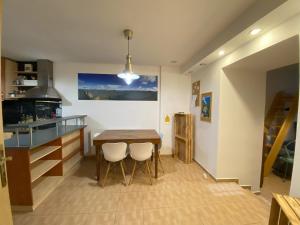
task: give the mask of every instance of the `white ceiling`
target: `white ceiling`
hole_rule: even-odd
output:
[[[226,67],[225,69],[233,69],[252,70],[264,72],[268,71],[285,66],[297,63],[299,63],[299,39],[298,35],[288,39],[270,47],[236,62]]]
[[[220,35],[203,48],[191,59],[181,67],[183,73],[191,73],[200,69],[204,66],[213,62],[229,54],[247,43],[264,34],[293,17],[300,13],[299,0],[266,0],[257,2],[253,5],[237,20],[227,28],[223,35]],[[250,32],[255,28],[260,28],[261,32],[257,35],[250,35]],[[220,50],[222,50],[226,53],[222,56],[218,55]]]
[[[2,55],[18,60],[45,58],[56,61],[94,62],[109,63],[124,63],[126,52],[126,42],[122,35],[122,29],[131,28],[134,32],[132,47],[133,63],[144,65],[170,65],[171,60],[179,61],[176,65],[180,66],[203,48],[214,38],[242,14],[256,0],[141,0],[62,0],[4,0],[4,18],[2,44]]]

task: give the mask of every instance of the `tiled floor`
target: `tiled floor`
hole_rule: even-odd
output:
[[[264,181],[263,186],[261,190],[261,196],[265,198],[267,201],[271,202],[272,198],[272,193],[277,193],[287,195],[289,195],[290,188],[291,182],[290,180],[283,181],[283,179],[273,173],[270,173],[270,175],[264,178]]]
[[[119,224],[134,225],[140,224],[175,225],[179,224],[190,225],[266,225],[269,212],[269,207],[258,197],[246,190],[242,189],[235,183],[216,183],[212,180],[203,176],[203,170],[195,163],[187,165],[170,157],[163,157],[163,162],[166,172],[165,176],[160,173],[160,178],[155,181],[153,185],[149,185],[148,177],[140,169],[135,178],[132,185],[126,187],[121,184],[122,178],[118,166],[114,172],[107,181],[105,188],[99,187],[94,179],[94,159],[83,160],[81,167],[74,175],[69,177],[32,213],[14,213],[14,219],[15,225],[97,225]]]

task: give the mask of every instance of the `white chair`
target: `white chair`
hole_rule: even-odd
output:
[[[108,164],[105,176],[103,182],[103,188],[104,186],[112,163],[120,162],[120,166],[122,171],[122,174],[124,179],[125,185],[127,185],[123,164],[123,159],[125,159],[127,155],[126,152],[127,148],[127,144],[123,142],[118,142],[120,143],[106,143],[102,145],[103,152],[104,158],[107,162],[108,160]]]
[[[149,161],[151,158],[153,150],[153,144],[148,142],[146,143],[137,143],[131,144],[129,145],[130,153],[131,158],[134,160],[134,164],[131,178],[129,184],[131,184],[134,176],[137,161],[140,162],[145,162],[145,167],[146,165],[148,173],[150,180],[151,186],[152,184],[152,175],[151,170],[149,165]]]

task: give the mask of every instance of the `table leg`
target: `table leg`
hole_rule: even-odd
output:
[[[155,178],[158,178],[158,144],[155,144]]]
[[[100,146],[96,145],[96,150],[95,148],[96,152],[96,178],[99,182],[100,174]]]

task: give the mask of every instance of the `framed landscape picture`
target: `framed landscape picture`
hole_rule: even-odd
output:
[[[203,93],[201,96],[201,113],[200,117],[202,121],[212,122],[211,121],[211,116],[212,108],[211,110],[212,104],[212,92],[206,92],[208,93]]]
[[[200,105],[200,81],[195,81],[197,82],[193,82],[192,85],[192,95],[193,95],[195,99],[193,100],[195,100],[194,105],[195,107],[199,107]]]
[[[78,73],[78,100],[105,100],[128,101],[157,101],[158,97],[158,76],[140,75],[139,79],[135,80],[129,85],[126,84],[124,80],[120,78],[115,74],[98,74],[82,73]]]

